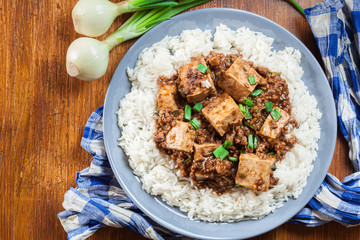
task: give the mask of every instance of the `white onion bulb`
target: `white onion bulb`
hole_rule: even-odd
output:
[[[66,65],[67,71],[70,76],[75,77],[82,80],[91,81],[95,80],[99,78],[105,74],[108,64],[109,58],[109,54],[111,47],[107,44],[98,40],[85,37],[80,38],[72,42],[68,49],[66,59]]]
[[[79,0],[73,9],[72,14],[73,21],[76,32],[87,36],[94,37],[99,36],[103,34],[109,29],[116,17],[120,15],[119,8],[120,6],[107,0]]]

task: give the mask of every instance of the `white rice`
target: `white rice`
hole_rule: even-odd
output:
[[[313,168],[312,164],[317,155],[317,141],[320,137],[320,130],[319,121],[321,114],[317,107],[317,101],[314,96],[310,96],[307,88],[301,80],[303,73],[300,63],[301,55],[298,50],[288,47],[280,51],[272,50],[273,39],[244,27],[234,31],[223,25],[216,27],[216,31],[213,36],[209,30],[203,31],[198,29],[183,31],[180,35],[172,37],[166,37],[141,53],[134,69],[128,69],[128,75],[132,85],[132,89],[120,103],[118,114],[118,123],[123,132],[118,142],[129,158],[129,164],[135,174],[141,178],[142,186],[149,194],[161,196],[169,205],[179,207],[181,211],[187,212],[189,218],[195,220],[232,222],[247,219],[256,219],[261,218],[279,208],[289,197],[297,198],[301,193]],[[197,189],[189,179],[181,177],[176,164],[167,155],[160,152],[156,147],[153,137],[155,130],[155,114],[158,88],[156,81],[159,75],[171,76],[176,73],[177,68],[188,63],[193,56],[207,55],[212,50],[225,53],[241,53],[244,59],[253,61],[257,65],[264,66],[275,72],[281,72],[281,76],[288,82],[290,97],[293,109],[292,114],[299,123],[299,127],[291,131],[297,136],[298,142],[293,149],[289,151],[284,159],[276,164],[277,168],[274,175],[280,179],[278,184],[273,189],[256,195],[251,189],[237,188],[218,196],[209,189]]]

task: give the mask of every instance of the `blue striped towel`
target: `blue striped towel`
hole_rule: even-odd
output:
[[[349,155],[356,172],[340,181],[328,173],[321,186],[306,207],[288,222],[302,224],[308,226],[316,226],[332,221],[336,221],[346,226],[354,226],[360,224],[360,145],[359,129],[360,109],[360,99],[359,84],[360,80],[359,65],[360,0],[326,0],[304,11],[314,34],[324,62],[326,73],[332,88],[335,100],[339,125],[342,132],[349,144]],[[77,187],[65,192],[63,206],[66,210],[57,215],[68,235],[68,239],[86,239],[102,226],[123,227],[129,227],[145,237],[153,239],[165,239],[182,237],[159,226],[141,212],[124,193],[113,174],[106,156],[103,139],[102,124],[103,106],[93,113],[87,122],[81,144],[94,157],[90,166],[77,174]]]

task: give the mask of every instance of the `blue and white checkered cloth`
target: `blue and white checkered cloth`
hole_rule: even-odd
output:
[[[324,62],[326,73],[332,88],[335,100],[339,125],[342,132],[349,144],[349,156],[356,172],[340,181],[328,173],[321,186],[306,207],[288,222],[302,224],[308,226],[317,226],[333,220],[347,226],[360,225],[360,139],[359,135],[360,119],[360,76],[359,72],[360,60],[359,48],[360,16],[360,0],[326,0],[305,11],[306,17],[314,34]],[[102,124],[103,106],[93,113],[87,122],[81,144],[94,157],[90,167],[77,174],[77,187],[69,190],[65,194],[63,205],[66,210],[57,215],[68,235],[68,239],[86,239],[102,226],[123,227],[129,227],[145,237],[153,239],[168,239],[182,237],[159,226],[140,211],[124,193],[113,174],[106,156],[103,139]]]

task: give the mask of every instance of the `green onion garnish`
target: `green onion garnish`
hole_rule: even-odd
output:
[[[191,157],[189,157],[182,162],[185,163],[186,163],[191,160]]]
[[[244,102],[244,104],[250,107],[254,106],[253,101],[249,99],[246,99]]]
[[[220,145],[213,153],[216,158],[219,158],[223,159],[230,153],[222,146],[224,145]]]
[[[277,108],[273,110],[273,112],[272,110],[270,114],[275,121],[278,121],[282,116],[278,109]]]
[[[182,97],[185,98],[186,96],[183,92],[183,88],[181,88],[178,90]]]
[[[271,155],[274,155],[274,152],[272,151],[267,154]]]
[[[234,144],[230,141],[226,140],[223,145],[225,149],[227,149],[233,145]]]
[[[248,136],[248,147],[251,149],[253,149],[254,145],[253,144],[253,136],[254,135],[250,134]]]
[[[227,158],[231,161],[236,162],[238,161],[238,159],[233,157],[231,157]]]
[[[239,107],[242,112],[244,115],[245,119],[250,119],[252,116],[248,108],[241,104],[239,104]]]
[[[193,108],[195,110],[198,112],[200,112],[203,107],[203,104],[201,103],[196,103]]]
[[[251,75],[253,76],[248,76],[248,80],[252,86],[253,85],[257,83],[256,82],[255,76]]]
[[[240,149],[240,153],[245,154],[245,151],[241,150]]]
[[[188,105],[185,106],[185,110],[184,117],[185,119],[190,121],[191,119],[191,107]]]
[[[209,68],[201,64],[198,64],[197,69],[204,74],[205,74],[208,69]]]
[[[271,170],[274,171],[278,168],[275,166],[271,166]]]
[[[256,135],[254,135],[253,144],[254,142],[254,148],[255,150],[258,146],[258,139]]]
[[[260,89],[257,89],[250,94],[252,96],[258,96],[264,91]]]
[[[254,126],[253,126],[247,122],[245,120],[245,125],[246,125],[251,128],[254,129],[255,129]]]
[[[273,106],[272,102],[265,102],[266,110],[267,112],[271,112],[273,108]]]
[[[191,124],[194,130],[198,129],[200,126],[201,125],[199,121],[195,118],[193,118],[189,123]]]

